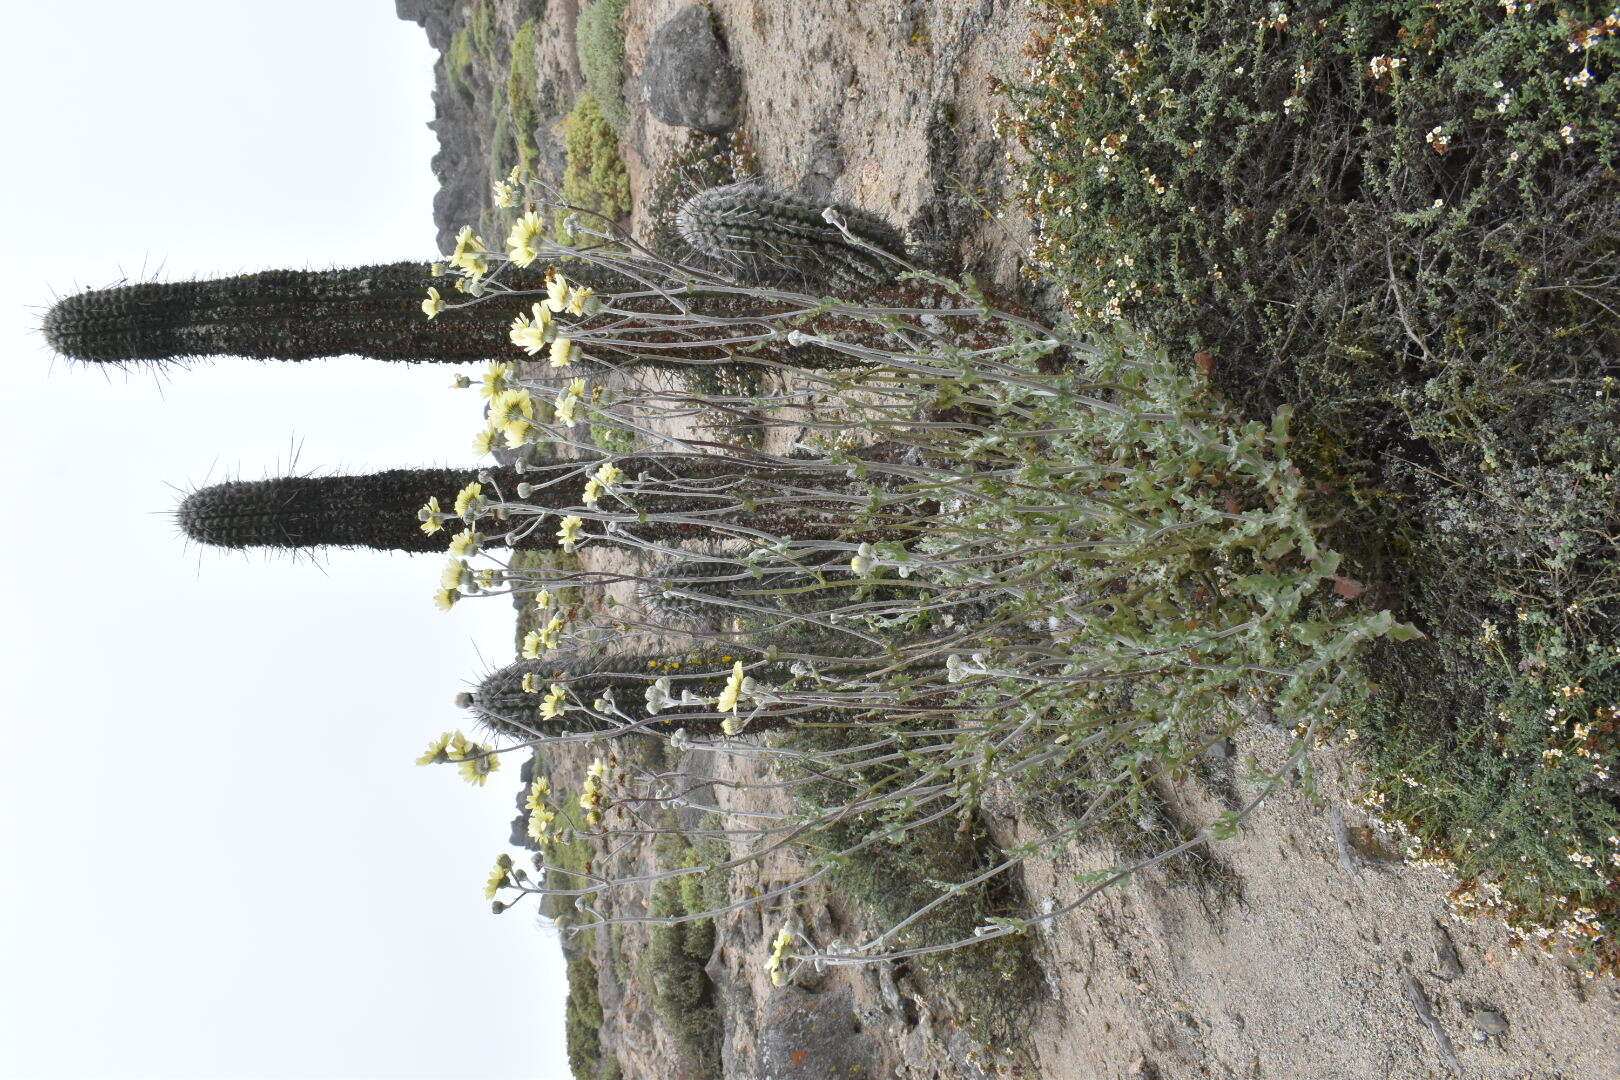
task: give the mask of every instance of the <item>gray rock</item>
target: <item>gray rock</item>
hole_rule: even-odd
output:
[[[1506,1017],[1500,1012],[1490,1009],[1476,1009],[1471,1016],[1471,1020],[1476,1029],[1487,1035],[1500,1035],[1506,1033],[1509,1026]]]
[[[1432,925],[1433,945],[1436,962],[1436,976],[1449,981],[1460,978],[1464,973],[1460,958],[1451,937],[1445,928],[1438,920],[1433,920]]]
[[[649,110],[660,121],[717,136],[735,128],[740,118],[741,79],[715,29],[709,9],[695,4],[683,8],[655,33],[649,45],[643,72],[644,91]]]
[[[851,994],[847,988],[824,994],[810,994],[789,985],[776,991],[766,1006],[760,1039],[760,1075],[775,1080],[875,1080],[874,1065],[879,1061],[877,1049],[855,1015]]]

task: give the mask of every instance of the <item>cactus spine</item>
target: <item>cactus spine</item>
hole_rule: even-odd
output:
[[[795,284],[832,292],[868,289],[892,281],[899,266],[881,252],[904,259],[906,246],[899,232],[876,215],[842,206],[834,207],[853,237],[880,250],[875,252],[850,244],[839,229],[824,218],[825,203],[773,190],[753,179],[698,192],[684,203],[676,214],[676,226],[683,240],[699,253],[730,266],[739,280],[754,284]]]

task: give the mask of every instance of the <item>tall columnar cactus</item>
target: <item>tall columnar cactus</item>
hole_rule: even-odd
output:
[[[648,723],[654,730],[667,731],[683,728],[693,736],[721,736],[725,720],[716,706],[734,679],[734,661],[720,655],[685,655],[631,653],[614,656],[558,654],[555,658],[517,661],[488,675],[473,692],[457,696],[458,704],[472,711],[488,729],[516,740],[608,730],[619,724]],[[786,710],[784,715],[760,715],[747,723],[748,732],[773,730],[804,719],[827,721],[833,710]],[[787,662],[774,662],[753,667],[747,676],[759,683],[779,685],[791,677]],[[566,700],[547,710],[554,686],[564,688]],[[611,695],[613,713],[593,707],[606,695]],[[745,697],[733,715],[747,716],[752,706]]]
[[[96,363],[152,362],[227,355],[259,359],[301,360],[352,354],[383,360],[476,361],[512,353],[505,322],[486,308],[447,309],[432,320],[425,318],[420,304],[435,281],[426,263],[399,263],[320,271],[275,270],[211,280],[135,283],[68,296],[49,309],[42,328],[47,342],[57,352],[70,358]]]
[[[893,280],[899,267],[887,254],[904,259],[907,250],[899,231],[875,215],[843,206],[832,207],[854,238],[879,249],[875,252],[849,243],[842,231],[825,218],[826,203],[770,189],[754,179],[700,191],[685,202],[676,213],[676,226],[683,240],[697,252],[728,265],[739,279],[749,283],[802,285],[819,291],[858,294]]]
[[[444,552],[446,536],[425,534],[416,513],[433,497],[448,511],[453,507],[458,492],[478,479],[478,470],[447,469],[398,469],[357,476],[293,476],[254,481],[229,481],[200,489],[187,496],[178,507],[177,519],[187,538],[213,547],[303,549],[326,546],[357,547],[410,552]],[[486,469],[506,493],[514,490],[519,478],[509,469]],[[538,534],[534,546],[549,547],[555,542],[547,533]]]
[[[417,512],[432,497],[449,513],[459,492],[485,472],[492,478],[483,495],[493,500],[496,486],[506,500],[562,508],[581,506],[588,475],[573,463],[559,461],[530,464],[521,476],[513,469],[399,469],[358,476],[281,477],[257,481],[231,481],[200,489],[183,499],[176,516],[187,538],[214,546],[294,549],[327,546],[358,547],[413,552],[444,551],[446,540],[423,533]],[[650,487],[630,494],[633,507],[651,518],[624,527],[626,532],[656,543],[713,538],[716,524],[759,528],[798,539],[888,539],[908,537],[921,529],[933,505],[919,502],[914,516],[854,531],[848,495],[856,489],[840,477],[810,476],[790,468],[750,466],[707,455],[653,454],[617,458],[615,463],[631,481],[646,475]],[[556,543],[552,528],[540,527],[515,541],[518,547],[549,549]],[[770,499],[789,488],[802,492],[826,491],[828,500],[772,505]],[[577,467],[566,479],[547,482],[554,469]],[[518,498],[519,482],[534,484],[532,498]],[[674,513],[693,520],[668,520]],[[488,544],[505,542],[496,534]]]

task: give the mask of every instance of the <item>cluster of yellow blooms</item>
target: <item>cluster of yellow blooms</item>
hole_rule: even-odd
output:
[[[552,825],[556,816],[546,803],[546,799],[551,790],[549,778],[538,775],[532,782],[525,801],[525,808],[529,811],[528,830],[529,837],[540,844],[550,841]]]
[[[583,519],[575,515],[568,515],[562,518],[560,526],[555,535],[562,551],[569,553],[575,552],[582,538]]]
[[[493,900],[500,889],[509,885],[512,867],[512,861],[509,855],[503,854],[497,858],[495,866],[488,878],[485,889],[485,900]]]
[[[792,943],[793,933],[784,926],[775,937],[765,967],[773,986],[783,986],[786,981],[786,974],[783,969],[788,949]]]
[[[499,769],[501,763],[492,748],[469,741],[460,731],[444,733],[428,747],[425,753],[415,761],[417,765],[422,766],[450,762],[459,762],[459,771],[464,779],[477,786],[483,786],[489,775]]]
[[[716,703],[716,712],[729,712],[733,714],[722,722],[722,730],[728,737],[740,734],[746,722],[737,715],[740,697],[743,692],[745,680],[743,663],[739,660],[735,662],[727,682]]]
[[[601,466],[586,483],[582,496],[582,501],[586,506],[597,507],[601,496],[609,487],[622,481],[625,475],[617,466],[610,463]]]
[[[556,650],[559,646],[561,633],[567,623],[563,615],[553,615],[544,628],[528,631],[522,643],[521,654],[524,659],[539,659],[542,655]]]
[[[594,826],[601,822],[601,811],[606,805],[604,798],[606,787],[607,763],[600,757],[596,757],[588,769],[583,791],[578,800],[579,807],[584,811],[587,824]]]

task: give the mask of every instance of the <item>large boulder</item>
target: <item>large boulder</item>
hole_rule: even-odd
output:
[[[740,118],[741,79],[714,25],[712,15],[706,7],[694,4],[683,8],[655,33],[649,44],[643,71],[644,94],[651,114],[664,123],[689,128],[716,136],[735,128]]]

